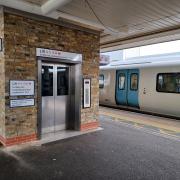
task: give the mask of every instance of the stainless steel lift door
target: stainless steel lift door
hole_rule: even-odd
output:
[[[60,65],[62,66],[59,65],[55,66],[56,75],[55,78],[56,85],[55,92],[55,131],[56,131],[60,130],[65,129],[65,124],[66,122],[69,109],[68,108],[69,84],[69,68],[66,66]]]
[[[41,84],[42,92],[42,134],[47,133],[54,132],[65,129],[66,125],[67,116],[68,110],[68,104],[69,84],[69,66],[50,64],[42,64],[42,74],[41,78],[42,86]]]

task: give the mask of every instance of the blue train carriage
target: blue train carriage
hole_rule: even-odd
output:
[[[99,83],[100,93],[100,105],[103,105],[115,107],[124,107],[130,109],[138,109],[147,112],[170,116],[180,117],[180,58],[180,53],[165,55],[144,57],[128,61],[119,62],[115,62],[110,64],[106,66],[100,67]]]

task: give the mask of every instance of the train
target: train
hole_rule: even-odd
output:
[[[124,108],[130,110],[136,110],[142,112],[163,116],[178,118],[180,118],[180,53],[172,53],[174,54],[153,56],[137,58],[128,61],[126,60],[121,61],[113,62],[108,65],[104,66],[100,66],[99,83],[99,94],[100,92],[99,100],[100,105],[112,107]]]

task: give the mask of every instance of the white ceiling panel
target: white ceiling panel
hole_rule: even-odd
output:
[[[65,20],[72,21],[72,23],[82,24],[86,27],[94,29],[104,30],[101,35],[101,47],[109,46],[114,44],[113,41],[122,41],[136,37],[144,36],[153,33],[163,32],[171,30],[180,28],[180,0],[116,0],[58,0],[62,5],[54,8],[56,9],[51,9],[52,13],[50,14],[42,14],[41,9],[36,9],[37,14],[41,14],[49,17],[65,19]],[[16,1],[23,1],[34,5],[40,7],[48,1],[51,6],[55,1],[53,0],[13,0]],[[10,0],[6,0],[6,2],[13,2]],[[30,6],[26,6],[26,10]],[[23,8],[21,6],[21,11]]]
[[[40,5],[44,4],[47,0],[20,0],[23,1],[28,2],[33,4]]]

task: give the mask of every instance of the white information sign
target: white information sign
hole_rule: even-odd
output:
[[[19,99],[15,100],[10,100],[10,107],[12,108],[17,107],[21,107],[34,106],[35,104],[35,103],[34,99]]]
[[[85,80],[84,78],[84,89],[83,87],[84,91],[84,108],[88,108],[91,107],[91,79],[86,78]]]
[[[34,81],[32,80],[10,80],[10,96],[33,96],[34,94],[35,88]]]
[[[82,54],[73,53],[61,51],[48,49],[40,48],[36,48],[36,56],[43,57],[60,59],[64,59],[74,61],[80,61],[81,63],[82,59]]]

